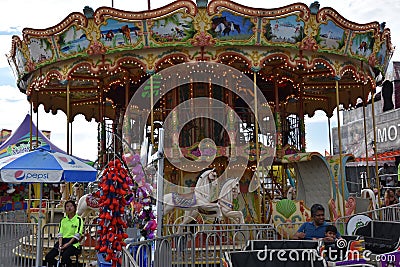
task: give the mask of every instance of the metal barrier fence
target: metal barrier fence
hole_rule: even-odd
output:
[[[195,251],[191,249],[191,245],[193,242],[194,238],[192,233],[185,233],[181,234],[172,235],[139,242],[131,243],[127,245],[127,249],[133,258],[136,266],[145,267],[164,267],[173,266],[173,264],[183,266],[193,266],[195,258],[194,255]]]
[[[278,238],[276,239],[288,240],[293,238],[293,235],[299,228],[304,222],[292,222],[288,223],[281,223],[275,226],[278,234]]]
[[[175,234],[146,241],[128,244],[122,251],[123,267],[158,267],[181,266],[220,266],[224,263],[222,259],[224,251],[235,251],[242,250],[248,240],[277,239],[276,229],[271,225],[261,225],[251,224],[239,225],[218,224],[214,225],[180,225]],[[30,223],[0,222],[0,267],[31,267],[36,265],[38,224]],[[97,236],[96,225],[85,225],[84,238],[81,242],[82,246],[82,252],[78,259],[72,258],[87,266],[91,263],[97,264],[97,253],[95,249]],[[53,247],[56,240],[59,224],[54,223],[43,226],[41,239],[39,243],[42,251],[42,258]],[[165,227],[174,227],[171,225]]]
[[[14,211],[0,212],[0,223],[3,222],[18,222],[23,223],[27,221],[27,215],[26,210],[18,210]]]
[[[136,262],[133,257],[130,253],[126,247],[123,247],[122,252],[122,256],[123,256],[122,260],[122,264],[120,264],[124,267],[139,267],[139,266]]]
[[[219,224],[193,225],[165,225],[165,227],[174,227],[179,231],[173,234],[150,240],[128,244],[127,248],[133,257],[137,265],[141,267],[147,267],[198,266],[210,267],[211,266],[223,266],[223,256],[224,252],[239,251],[244,248],[248,240],[273,239],[277,239],[277,234],[276,229],[271,225],[245,224],[243,225]]]
[[[34,259],[36,255],[36,247],[37,237],[35,233],[37,233],[37,224],[26,223],[6,222],[0,222],[0,267],[29,267],[33,266]]]
[[[37,236],[38,224],[34,223],[1,222],[0,222],[0,267],[31,267],[36,265],[37,245]],[[78,261],[83,264],[88,264],[97,262],[97,256],[95,248],[97,236],[96,227],[98,225],[90,224],[85,224],[84,237],[81,242],[82,246],[82,252],[78,259],[73,259]],[[46,254],[54,245],[59,228],[59,224],[53,223],[51,224],[43,225],[42,235],[40,241],[43,259]]]
[[[377,221],[395,222],[399,222],[400,220],[400,203],[389,206],[377,209],[370,211],[363,212],[347,216],[344,216],[337,219],[335,223],[338,229],[342,229],[346,232],[344,233],[350,235],[353,233],[347,233],[347,228],[346,226],[349,219],[355,215],[365,215],[371,218],[372,220]]]

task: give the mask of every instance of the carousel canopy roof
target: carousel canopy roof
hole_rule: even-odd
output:
[[[336,105],[336,87],[339,92],[339,102],[346,107],[355,104],[358,97],[366,99],[369,92],[376,87],[375,78],[379,72],[384,73],[393,53],[389,30],[377,22],[362,24],[351,22],[329,7],[319,9],[319,4],[315,2],[309,6],[299,3],[273,9],[259,9],[243,6],[230,1],[213,0],[205,6],[198,6],[191,1],[184,0],[174,2],[159,9],[141,12],[131,12],[105,7],[93,11],[86,6],[83,14],[78,12],[70,14],[58,24],[45,29],[24,28],[22,38],[13,36],[9,61],[18,78],[18,88],[28,96],[35,109],[42,103],[47,112],[61,110],[66,113],[72,122],[75,115],[84,114],[87,120],[94,118],[99,121],[102,117],[115,118],[118,108],[126,106],[137,88],[152,74],[164,69],[184,62],[201,61],[211,61],[229,65],[247,74],[253,79],[255,73],[255,81],[272,107],[290,114],[307,114],[311,117],[316,110],[324,110],[330,117]]]

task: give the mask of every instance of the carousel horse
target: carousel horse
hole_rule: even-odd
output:
[[[236,223],[240,224],[244,224],[244,217],[242,211],[233,210],[233,200],[239,196],[240,192],[239,182],[240,178],[228,178],[224,183],[219,193],[217,202],[220,207],[222,215],[225,218],[230,219]],[[190,221],[195,218],[199,215],[206,217],[211,216],[206,212],[204,212],[203,208],[199,206],[197,209],[190,210],[186,210],[184,215],[182,224],[188,223]],[[190,219],[186,221],[185,219]]]
[[[94,215],[99,213],[100,209],[100,191],[94,191],[96,192],[86,194],[79,198],[79,200],[77,206],[77,214],[82,218],[85,220],[89,218],[90,215]],[[132,193],[129,193],[125,198],[125,199],[129,199],[132,195]]]
[[[96,191],[96,192],[83,195],[79,200],[77,206],[77,214],[86,221],[89,217],[89,215],[95,214],[99,212],[99,199],[100,201],[99,191]]]
[[[201,207],[204,210],[211,213],[215,213],[217,218],[221,218],[222,216],[220,205],[214,201],[213,197],[214,189],[219,188],[216,180],[217,176],[214,169],[207,169],[199,175],[195,188],[194,188],[193,192],[186,194],[179,194],[175,192],[164,195],[164,215],[168,215],[170,213],[176,208],[192,211],[192,210],[196,210]],[[188,218],[182,222],[187,223],[192,219]]]
[[[241,211],[237,211],[233,210],[233,200],[237,198],[240,192],[239,182],[240,178],[231,178],[226,181],[222,187],[218,198],[218,204],[220,205],[221,211],[223,216],[236,222],[236,223],[243,224],[245,223],[243,214]]]
[[[225,218],[230,219],[236,223],[241,224],[245,223],[243,214],[241,211],[237,211],[233,210],[233,200],[237,198],[240,192],[239,182],[240,178],[230,178],[225,181],[219,193],[217,202],[220,207],[222,215]],[[182,224],[188,223],[185,220],[186,217],[190,220],[200,215],[207,217],[209,215],[204,213],[203,208],[199,206],[197,209],[191,210],[186,210],[184,215],[184,219]]]

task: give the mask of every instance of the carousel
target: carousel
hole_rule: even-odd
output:
[[[148,194],[159,201],[157,209],[159,231],[163,231],[161,225],[187,221],[187,216],[199,223],[215,220],[205,215],[186,197],[173,198],[178,193],[187,194],[194,191],[197,199],[207,201],[203,206],[215,211],[217,201],[226,202],[228,212],[239,211],[240,215],[222,216],[227,223],[274,223],[307,221],[310,217],[309,207],[316,202],[321,203],[329,213],[332,221],[355,212],[356,199],[349,196],[346,183],[345,163],[353,159],[352,155],[340,154],[327,157],[306,149],[304,117],[313,116],[318,109],[324,111],[328,119],[339,114],[339,110],[354,107],[359,97],[366,104],[380,82],[377,78],[380,73],[384,76],[394,50],[390,37],[390,30],[377,22],[359,24],[342,17],[336,10],[313,3],[309,6],[299,3],[273,9],[252,8],[229,1],[184,1],[175,2],[158,9],[139,12],[130,12],[103,6],[95,10],[85,6],[83,13],[71,13],[57,25],[44,29],[24,28],[21,38],[14,35],[8,60],[18,78],[17,83],[21,92],[25,93],[35,112],[41,104],[45,111],[55,113],[60,110],[66,114],[70,126],[77,114],[83,114],[88,121],[94,119],[99,124],[98,141],[98,166],[109,171],[109,160],[118,154],[132,177],[134,190],[146,198]],[[200,190],[203,170],[214,170],[218,179],[209,178],[205,191]],[[220,198],[219,194],[226,185],[236,194],[227,201]],[[171,202],[174,207],[189,204],[190,209],[170,211]],[[284,234],[291,234],[292,229],[282,229]],[[139,164],[144,170],[134,169]]]

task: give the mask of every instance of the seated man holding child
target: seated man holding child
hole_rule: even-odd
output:
[[[293,238],[296,239],[300,239],[311,240],[320,239],[324,241],[331,242],[335,241],[334,237],[330,235],[326,235],[326,231],[329,224],[325,221],[324,208],[321,204],[314,204],[311,208],[311,213],[312,221],[303,223],[295,234]],[[340,238],[340,233],[336,232],[336,238]]]

